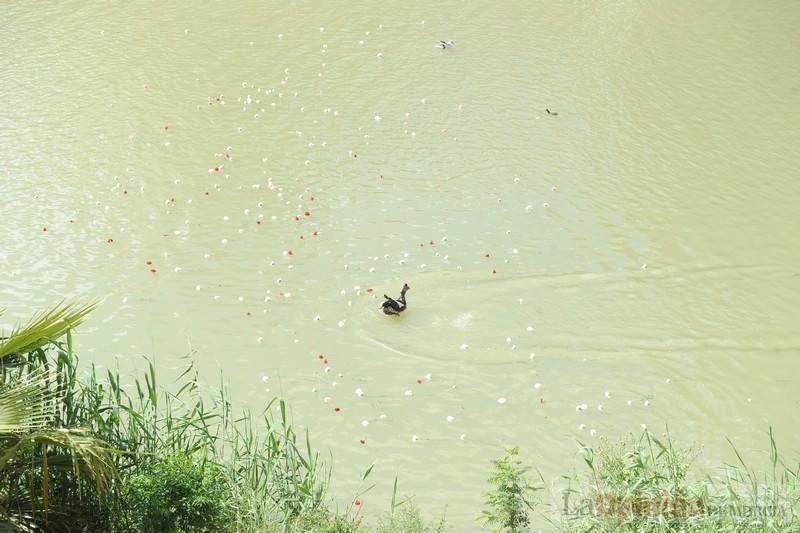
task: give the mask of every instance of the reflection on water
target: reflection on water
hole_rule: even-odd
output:
[[[470,527],[484,487],[487,462],[513,443],[550,479],[577,467],[573,442],[668,425],[679,440],[705,442],[709,462],[726,451],[725,434],[746,448],[761,448],[769,421],[787,453],[796,452],[797,401],[784,395],[798,367],[799,335],[793,305],[800,293],[799,248],[789,231],[796,226],[798,102],[797,5],[754,6],[633,4],[614,6],[500,4],[485,12],[444,2],[367,12],[329,3],[279,8],[163,5],[155,13],[137,6],[12,8],[2,62],[0,190],[5,201],[0,300],[6,323],[62,298],[103,301],[78,338],[86,357],[101,364],[135,368],[144,354],[168,371],[191,349],[210,382],[222,368],[242,406],[260,407],[276,393],[288,398],[294,416],[335,459],[334,481],[345,501],[357,485],[357,473],[376,459],[379,486],[363,499],[366,513],[383,511],[394,472],[425,509],[442,511],[457,528]],[[383,293],[394,295],[404,281],[413,287],[403,316],[385,317],[379,309]],[[436,43],[451,39],[458,45],[442,50]]]

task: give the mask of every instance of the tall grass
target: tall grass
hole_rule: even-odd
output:
[[[72,337],[68,332],[65,342],[56,341],[38,346],[18,362],[23,375],[41,375],[44,386],[59,393],[49,398],[58,423],[66,427],[81,427],[117,451],[113,456],[114,466],[123,478],[106,503],[105,515],[124,515],[125,499],[124,481],[148,471],[168,457],[184,456],[201,465],[211,463],[222,467],[236,519],[233,529],[247,531],[292,530],[295,522],[324,519],[340,523],[336,531],[344,531],[357,521],[345,515],[337,517],[326,506],[330,471],[312,447],[307,432],[298,435],[288,417],[286,404],[280,398],[269,401],[258,418],[246,413],[234,416],[228,392],[223,385],[215,391],[201,389],[197,373],[190,359],[174,385],[175,392],[160,388],[155,367],[150,361],[144,373],[125,387],[120,373],[108,370],[101,378],[95,366],[91,366],[87,373],[79,374],[79,361],[72,348]],[[99,509],[89,509],[90,513],[103,514]]]
[[[583,446],[583,458],[589,470],[588,478],[574,477],[564,493],[563,519],[558,528],[567,531],[706,531],[800,531],[798,519],[798,504],[800,500],[800,466],[789,467],[778,453],[771,428],[769,435],[771,469],[759,476],[753,468],[747,465],[736,447],[729,442],[739,463],[725,465],[719,474],[696,475],[692,468],[697,455],[696,450],[676,446],[667,432],[660,438],[645,430],[637,439],[630,438],[618,443],[603,442],[595,447]]]

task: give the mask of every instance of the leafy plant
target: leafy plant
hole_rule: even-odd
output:
[[[0,526],[23,530],[44,528],[54,530],[88,526],[92,523],[92,513],[85,511],[109,500],[118,474],[114,461],[115,451],[80,424],[64,424],[61,411],[65,398],[65,390],[59,380],[39,363],[47,358],[46,352],[49,348],[70,349],[69,333],[91,310],[93,305],[80,307],[60,305],[36,315],[27,325],[16,328],[6,336],[0,336]],[[59,343],[64,334],[68,339],[67,348]]]
[[[490,508],[482,512],[481,518],[487,525],[495,526],[494,531],[505,531],[513,533],[528,531],[530,520],[529,514],[534,508],[533,493],[538,489],[527,480],[526,473],[531,469],[524,466],[518,458],[519,450],[515,447],[505,449],[505,455],[501,460],[492,460],[493,472],[488,481],[493,486],[492,490],[486,493],[486,505]]]
[[[231,493],[223,469],[218,465],[208,462],[202,464],[185,455],[172,455],[150,465],[124,483],[123,492],[125,519],[120,525],[121,531],[133,531],[143,533],[176,533],[181,532],[224,531],[232,529],[232,510]]]
[[[567,510],[566,521],[559,526],[564,531],[646,531],[654,532],[683,531],[709,532],[724,531],[760,532],[765,531],[794,531],[799,529],[797,509],[800,498],[800,464],[793,469],[786,465],[779,455],[770,429],[770,458],[772,470],[760,476],[746,464],[736,447],[731,444],[739,463],[725,466],[721,476],[691,476],[692,466],[697,454],[693,449],[676,447],[667,431],[660,439],[645,430],[640,436],[613,443],[604,440],[596,447],[583,446],[584,459],[590,471],[589,483],[575,488],[565,490],[565,506],[574,493],[584,504],[582,509]]]

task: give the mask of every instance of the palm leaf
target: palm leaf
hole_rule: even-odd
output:
[[[79,481],[85,476],[102,492],[108,491],[118,475],[113,462],[114,450],[108,447],[106,443],[92,436],[88,431],[80,429],[57,429],[36,431],[18,437],[16,441],[0,450],[0,470],[6,468],[17,454],[32,447],[37,444],[47,446],[53,459],[50,463],[50,469],[70,469]]]
[[[16,328],[10,334],[0,345],[0,359],[13,355],[31,352],[45,345],[56,341],[68,331],[79,324],[97,305],[91,304],[81,306],[61,303],[36,315],[24,326]]]
[[[56,396],[56,391],[49,388],[46,377],[39,373],[25,377],[25,381],[0,384],[0,435],[21,433],[26,431],[42,429],[46,427],[53,417],[52,411],[49,407],[52,399]]]

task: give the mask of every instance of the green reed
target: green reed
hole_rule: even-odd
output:
[[[694,449],[676,447],[667,431],[660,439],[645,430],[638,438],[612,443],[604,440],[597,446],[582,446],[583,459],[589,470],[588,479],[570,478],[570,485],[563,493],[562,521],[554,524],[566,531],[776,531],[800,531],[798,504],[800,500],[800,466],[791,467],[784,462],[778,452],[771,427],[769,433],[771,469],[759,476],[753,468],[747,465],[737,448],[728,440],[739,463],[725,465],[718,474],[695,475],[692,468],[698,453]]]

